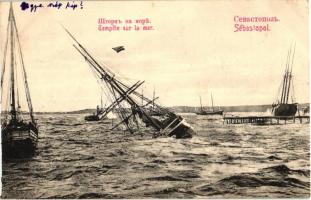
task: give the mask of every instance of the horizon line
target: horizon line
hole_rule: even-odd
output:
[[[34,113],[64,113],[77,112],[87,110],[96,110],[96,106],[95,108],[84,108],[76,110],[72,110],[64,111],[66,110],[60,111],[43,111],[37,110],[39,111],[34,111]],[[221,106],[213,106],[216,107],[223,107],[221,108],[230,107],[235,107],[252,106],[269,106],[273,104],[253,104],[251,105],[239,105]],[[200,106],[195,106],[181,105],[178,105],[174,106],[162,106],[168,108],[181,107],[198,108],[202,107]],[[309,102],[305,103],[297,103],[298,105],[309,104],[311,103]],[[27,113],[29,111],[19,111],[21,112],[25,112]],[[211,106],[202,106],[205,107],[213,107]],[[2,113],[6,111],[1,111]]]

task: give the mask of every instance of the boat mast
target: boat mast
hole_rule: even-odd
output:
[[[212,108],[213,113],[214,112],[213,99],[212,93],[211,92],[211,96]]]
[[[144,105],[143,100],[144,95],[143,91],[144,93],[143,88],[142,86],[142,94],[141,101],[141,105],[142,107]]]
[[[288,85],[286,99],[286,103],[287,105],[288,101],[290,89],[292,78],[292,71],[293,63],[295,52],[295,45],[294,47],[294,51],[291,58],[292,63],[291,61],[290,71],[288,77],[289,81],[288,79]]]
[[[15,96],[15,82],[14,65],[14,35],[13,18],[13,14],[12,1],[10,4],[9,20],[10,26],[10,42],[11,64],[11,101],[11,116],[13,121],[15,122],[17,118],[16,117],[16,113]]]
[[[102,96],[102,91],[101,93],[101,109],[103,109],[103,105]]]
[[[29,110],[29,114],[32,122],[34,124],[36,124],[33,114],[33,109],[31,99],[30,92],[27,79],[27,74],[25,68],[24,59],[23,61],[23,56],[21,48],[21,44],[20,43],[18,31],[14,14],[12,6],[12,2],[11,5],[11,9],[10,13],[11,15],[12,25],[14,24],[15,31],[17,40],[19,53],[21,61],[22,71],[24,84],[26,96],[28,106]]]
[[[285,87],[285,83],[286,75],[286,70],[285,73],[283,77],[282,86],[281,99],[280,103],[283,104],[283,100]]]
[[[286,63],[285,73],[284,75],[283,84],[281,98],[281,104],[284,104],[285,102],[287,88],[288,78],[288,72],[289,62],[291,51],[291,47],[290,50],[288,52]]]
[[[203,111],[202,103],[201,96],[199,94],[200,103],[201,111]]]
[[[153,89],[153,94],[152,107],[153,112],[155,108],[155,101],[154,103],[155,99],[155,87],[153,88],[154,90]]]

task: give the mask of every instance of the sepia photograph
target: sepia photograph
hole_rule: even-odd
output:
[[[0,1],[1,120],[1,199],[185,199],[310,198],[309,33],[309,2],[305,0],[205,0],[147,1],[123,0],[116,1],[102,0],[50,0],[42,1],[30,0],[10,1]]]

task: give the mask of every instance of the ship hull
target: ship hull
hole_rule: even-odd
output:
[[[85,120],[88,121],[99,121],[100,120],[99,116],[95,115],[88,115],[90,116],[85,116]]]
[[[160,120],[154,117],[152,117],[154,123],[157,123],[162,129],[160,132],[155,135],[155,137],[157,137],[161,135],[165,135],[170,137],[174,137],[177,139],[182,139],[191,138],[196,134],[192,127],[187,123],[185,121],[182,117],[176,115],[171,118],[169,118],[162,122],[160,122]],[[147,127],[149,126],[149,124],[145,122]]]
[[[162,114],[162,113],[151,110],[152,111],[147,111],[146,114],[148,114],[150,116],[161,116],[165,114]]]
[[[7,126],[2,129],[2,148],[3,158],[20,158],[33,156],[35,152],[37,147],[38,137],[38,131],[36,127],[32,125],[26,124],[20,124],[17,126]]]
[[[195,132],[192,127],[191,127],[186,124],[182,124],[184,123],[181,124],[168,135],[171,136],[175,136],[176,139],[183,139],[192,138],[195,134]]]
[[[273,108],[273,115],[276,116],[295,116],[295,115],[297,111],[297,104],[279,104],[274,107]]]
[[[198,115],[223,115],[223,110],[218,110],[220,111],[204,111],[196,113]]]
[[[177,139],[181,139],[192,138],[195,133],[195,132],[191,126],[187,123],[186,123],[182,117],[178,117],[177,119],[172,122],[170,122],[168,133],[167,135],[171,137],[173,136]]]

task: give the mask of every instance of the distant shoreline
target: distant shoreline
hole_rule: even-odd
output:
[[[220,106],[220,109],[224,110],[226,112],[265,112],[272,108],[272,107],[273,106],[265,104],[267,105],[250,105],[230,106]],[[200,107],[192,106],[173,106],[169,107],[166,107],[177,113],[193,113],[197,111],[199,111]],[[92,113],[96,112],[96,109],[81,109],[83,110],[70,111],[44,112],[33,112],[36,114],[81,114]],[[301,108],[309,106],[309,103],[301,103],[303,104],[298,104],[298,108],[301,109]],[[208,110],[212,108],[209,106],[204,106],[204,109]],[[215,108],[218,109],[218,107]]]

